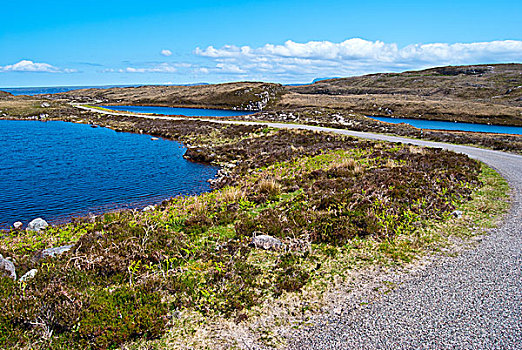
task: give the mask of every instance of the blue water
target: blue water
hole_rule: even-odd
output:
[[[206,180],[216,175],[218,168],[188,161],[181,157],[186,152],[180,143],[160,139],[152,142],[151,136],[117,132],[104,128],[93,128],[88,125],[61,122],[17,121],[0,120],[0,229],[19,220],[26,224],[37,216],[51,222],[63,222],[74,216],[81,216],[119,208],[140,207],[178,195],[196,194],[211,189]]]
[[[0,87],[0,91],[8,92],[14,95],[31,95],[29,96],[40,94],[53,94],[58,93],[65,92],[78,89],[91,89],[89,88],[106,89],[116,87],[135,87],[144,86],[142,83],[137,85],[116,85],[94,86],[66,86],[44,87],[34,87],[12,88],[4,88]],[[178,84],[181,86],[185,86],[208,85],[205,83],[197,83],[193,84]]]
[[[248,115],[256,112],[241,111],[227,110],[211,109],[189,108],[164,107],[152,106],[99,106],[101,107],[113,110],[120,111],[126,111],[136,113],[151,113],[163,115],[177,115],[190,116],[213,117],[224,117],[239,116]]]
[[[115,87],[133,87],[139,85],[110,85],[106,86],[67,86],[45,87],[34,87],[12,88],[0,88],[0,91],[8,92],[16,96],[21,95],[28,95],[30,96],[40,94],[52,94],[66,92],[73,90],[80,89],[98,88],[103,89]]]
[[[385,122],[398,124],[399,123],[405,123],[420,129],[449,130],[479,132],[494,133],[513,134],[522,135],[522,127],[496,125],[478,124],[454,122],[436,121],[417,119],[383,117],[376,117],[370,116],[370,118]]]

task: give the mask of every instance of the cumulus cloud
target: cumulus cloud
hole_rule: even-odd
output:
[[[172,52],[171,51],[167,49],[164,49],[159,53],[163,56],[167,57],[172,55]]]
[[[22,60],[12,65],[0,66],[0,72],[34,72],[57,73],[69,73],[77,71],[72,69],[62,69],[51,65],[46,63],[41,63],[35,62],[28,60]]]
[[[469,43],[459,43],[451,44],[445,43],[413,44],[400,48],[396,43],[385,43],[381,41],[369,41],[358,38],[352,38],[339,43],[324,41],[312,41],[305,43],[298,43],[290,40],[281,45],[267,44],[260,47],[226,45],[221,48],[216,48],[212,46],[202,49],[198,47],[193,52],[198,56],[214,61],[216,67],[211,70],[217,73],[221,72],[260,75],[277,75],[289,77],[300,75],[319,76],[341,76],[383,71],[393,71],[409,69],[418,69],[436,65],[511,62],[521,61],[522,55],[522,41],[511,40]]]

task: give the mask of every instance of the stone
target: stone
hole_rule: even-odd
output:
[[[454,217],[459,218],[461,218],[463,216],[463,212],[459,210],[456,210],[451,213]]]
[[[19,280],[19,282],[26,282],[30,279],[34,278],[38,271],[37,269],[31,269],[31,270],[24,274]]]
[[[13,226],[15,230],[19,230],[23,227],[23,223],[19,221],[18,221],[14,223],[13,222]]]
[[[142,211],[144,212],[153,211],[155,208],[155,206],[151,205],[146,206],[145,209],[144,207]]]
[[[33,262],[37,262],[42,259],[49,257],[55,257],[67,252],[73,248],[75,244],[70,244],[72,245],[68,245],[57,247],[45,249],[37,253],[32,259]]]
[[[36,218],[30,222],[27,228],[27,230],[32,231],[37,231],[37,232],[42,230],[49,226],[47,222],[41,218]]]
[[[278,239],[274,237],[267,235],[261,235],[253,237],[251,244],[253,246],[256,248],[259,248],[267,250],[278,250],[282,249],[283,245],[281,241]]]
[[[15,280],[16,280],[16,271],[15,266],[13,262],[5,258],[0,254],[0,273],[1,275],[9,277]]]
[[[47,108],[51,106],[48,102],[43,102],[41,105],[42,108]]]

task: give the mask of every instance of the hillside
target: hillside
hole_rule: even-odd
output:
[[[354,112],[367,115],[404,117],[465,122],[522,126],[522,64],[497,64],[450,67],[440,67],[417,71],[411,71],[400,73],[382,73],[355,77],[321,80],[309,85],[295,86],[283,86],[279,84],[256,82],[242,82],[208,85],[186,86],[149,86],[102,89],[81,89],[43,97],[60,98],[85,102],[100,101],[104,104],[120,104],[233,109],[248,110],[267,110],[278,111],[305,107],[318,108],[333,108],[350,113]]]
[[[374,74],[356,77],[322,80],[309,85],[287,87],[288,92],[279,105],[286,107],[298,106],[317,107],[331,107],[349,109],[358,112],[376,115],[390,115],[417,118],[464,121],[479,123],[492,123],[516,125],[522,125],[522,64],[498,64],[494,65],[486,65],[438,67],[419,71],[411,71],[400,73]]]
[[[77,100],[100,100],[108,104],[125,103],[135,105],[178,106],[212,108],[237,109],[254,110],[263,109],[274,104],[284,91],[283,87],[278,84],[255,82],[238,82],[221,84],[189,86],[148,86],[121,88],[97,89],[81,89],[55,95]]]

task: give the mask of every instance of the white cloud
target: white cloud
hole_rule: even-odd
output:
[[[70,73],[77,71],[73,69],[61,69],[46,63],[41,63],[35,62],[28,60],[22,60],[12,65],[0,66],[0,72],[35,72],[58,73]]]
[[[177,72],[177,68],[173,65],[166,63],[162,63],[151,67],[142,67],[138,68],[132,67],[127,67],[122,69],[114,70],[110,70],[112,71],[116,71],[122,73],[173,73]]]
[[[171,51],[167,49],[162,49],[164,50],[161,50],[160,54],[163,56],[167,57],[172,55],[172,52]]]
[[[255,48],[248,46],[239,47],[232,45],[228,45],[218,48],[211,46],[204,49],[196,48],[194,53],[199,56],[204,57],[216,63],[216,68],[211,71],[218,73],[247,74],[251,76],[284,77],[292,77],[298,80],[309,77],[324,76],[344,76],[383,71],[399,71],[409,69],[419,69],[431,66],[451,64],[466,64],[508,62],[520,62],[522,58],[522,41],[510,40],[485,42],[448,44],[448,43],[414,44],[400,48],[394,43],[385,43],[381,41],[369,41],[358,38],[354,38],[338,43],[326,41],[312,41],[305,43],[297,43],[289,40],[282,45],[267,44],[263,46]]]

